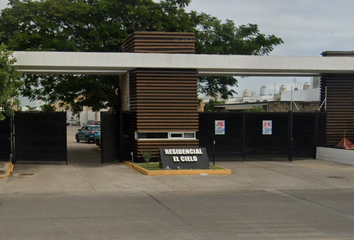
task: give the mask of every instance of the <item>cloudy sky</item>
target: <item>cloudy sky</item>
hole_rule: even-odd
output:
[[[249,23],[258,24],[260,31],[265,34],[273,34],[284,39],[284,44],[275,48],[271,55],[308,56],[321,56],[321,52],[329,50],[348,51],[354,50],[354,16],[352,12],[354,8],[354,0],[348,0],[285,0],[192,0],[191,9],[208,13],[223,20],[230,19],[234,21],[236,25],[240,25]],[[303,83],[311,80],[308,78],[279,78],[269,77],[265,78],[253,77],[243,79],[239,78],[239,87],[237,90],[240,95],[244,89],[249,89],[249,91],[259,93],[259,89],[263,85],[267,86],[268,93],[274,93],[274,83],[279,88],[281,84],[285,84],[289,90],[294,84],[294,82]]]
[[[249,23],[258,24],[260,31],[265,34],[274,34],[284,40],[284,44],[275,48],[272,55],[313,56],[320,56],[322,51],[332,50],[349,51],[354,50],[354,16],[352,12],[354,8],[354,1],[352,0],[287,0],[193,0],[188,9],[208,13],[223,20],[230,19],[234,21],[236,25],[240,25]],[[276,83],[278,89],[281,83],[287,85],[288,89],[294,85],[294,81],[303,83],[310,80],[307,78],[277,78],[269,77],[265,78],[254,77],[243,79],[239,78],[239,88],[236,90],[240,93],[247,88],[251,92],[255,91],[259,94],[259,88],[263,85],[268,86],[268,93],[273,93],[274,85]],[[4,8],[7,4],[7,0],[0,0],[0,9]]]

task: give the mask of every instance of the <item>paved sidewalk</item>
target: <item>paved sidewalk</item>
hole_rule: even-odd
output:
[[[94,148],[86,150],[88,154],[80,161],[69,161],[69,165],[62,163],[17,163],[7,185],[7,193],[66,193],[115,192],[126,191],[133,192],[152,191],[156,192],[163,191],[230,191],[276,189],[354,189],[354,166],[316,160],[305,160],[290,162],[280,161],[234,162],[220,162],[216,164],[233,170],[231,175],[208,175],[204,174],[187,176],[147,176],[120,163],[102,164],[98,162],[99,153]],[[71,152],[71,156],[76,154]]]
[[[94,239],[111,240],[122,239],[135,240],[140,239],[201,240],[228,239],[249,240],[352,240],[354,235],[354,209],[353,205],[354,187],[354,166],[310,159],[290,162],[282,161],[219,162],[215,164],[232,169],[232,175],[153,176],[146,176],[120,163],[100,164],[100,152],[96,151],[94,144],[76,143],[72,132],[68,132],[68,148],[69,166],[62,162],[18,162],[12,174],[7,178],[0,178],[0,232],[6,239],[33,240],[38,239],[55,240],[60,239],[71,240]]]

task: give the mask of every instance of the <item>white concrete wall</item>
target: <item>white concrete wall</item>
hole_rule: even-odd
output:
[[[81,125],[85,123],[89,120],[96,120],[100,121],[100,113],[98,112],[99,113],[94,112],[87,107],[84,107],[82,112],[80,112],[80,119]]]
[[[320,89],[318,88],[316,89],[311,89],[305,90],[293,91],[293,101],[319,101],[320,97]],[[291,101],[291,91],[285,91],[281,93],[281,101]]]
[[[80,124],[81,126],[89,120],[96,120],[100,121],[100,112],[94,112],[87,107],[84,107],[82,112],[79,113],[79,118],[77,115],[73,115],[74,114],[70,111],[67,111],[67,120],[71,119],[72,116],[73,116],[75,120],[80,121]],[[102,110],[105,111],[107,110]]]
[[[335,162],[345,164],[354,165],[354,150],[348,150],[332,148],[318,147],[317,146],[317,150],[316,159],[327,161]]]

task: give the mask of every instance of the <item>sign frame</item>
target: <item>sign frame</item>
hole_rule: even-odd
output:
[[[272,120],[263,120],[262,123],[262,135],[272,135],[273,125],[273,124]]]
[[[199,148],[159,148],[160,152],[161,162],[163,169],[210,169],[208,156],[207,151],[205,147]]]
[[[226,129],[225,120],[215,120],[215,125],[214,123],[215,129],[215,135],[225,135]]]

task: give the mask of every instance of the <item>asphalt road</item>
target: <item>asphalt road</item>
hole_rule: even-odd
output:
[[[76,143],[73,134],[75,127],[68,127],[68,138],[69,166],[62,163],[38,163],[34,164],[22,163],[17,164],[11,177],[0,180],[0,239],[169,239],[251,239],[298,239],[305,240],[354,239],[354,166],[350,166],[314,160],[307,160],[291,162],[225,162],[217,164],[233,169],[233,174],[226,176],[201,175],[197,176],[145,176],[118,163],[100,165],[100,153],[94,149],[94,144]]]

